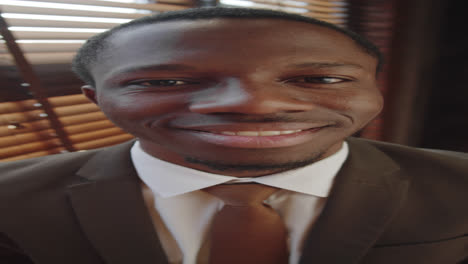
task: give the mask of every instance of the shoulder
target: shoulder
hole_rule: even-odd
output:
[[[388,143],[358,139],[352,139],[350,143],[350,147],[364,145],[370,146],[377,149],[391,159],[399,168],[399,175],[403,175],[410,180],[410,194],[423,199],[438,199],[442,196],[444,200],[451,200],[455,201],[468,200],[468,155],[465,153],[449,151],[417,148]],[[464,206],[463,209],[468,209],[468,206]]]
[[[92,150],[92,151],[68,153],[62,154],[51,155],[43,157],[17,161],[0,164],[0,197],[5,198],[5,196],[16,195],[20,195],[45,186],[50,186],[51,183],[65,181],[72,176],[78,171],[80,167],[100,150]]]
[[[394,219],[391,226],[383,237],[384,241],[396,243],[403,238],[407,241],[435,241],[459,236],[465,234],[468,230],[468,175],[468,155],[464,153],[440,150],[416,148],[395,144],[359,139],[350,139],[350,146],[360,147],[365,146],[370,146],[377,149],[391,159],[400,169],[395,175],[399,177],[403,176],[409,179],[409,187],[398,214]]]
[[[418,170],[426,168],[430,168],[438,170],[444,170],[445,173],[454,172],[458,172],[466,174],[468,171],[468,153],[434,149],[419,148],[384,142],[354,138],[349,138],[348,142],[351,148],[355,147],[360,148],[364,146],[370,146],[377,149],[389,157],[403,169],[408,170]]]
[[[116,156],[116,152],[128,152],[133,142],[131,141],[119,145],[80,152],[67,153],[63,154],[52,155],[36,158],[18,161],[4,163],[0,164],[0,198],[7,198],[7,200],[28,193],[52,189],[56,186],[63,186],[77,181],[77,177],[76,173],[87,163],[97,155],[103,155]]]

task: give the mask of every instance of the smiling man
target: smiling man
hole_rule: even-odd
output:
[[[350,138],[381,111],[383,102],[376,85],[376,76],[381,63],[380,54],[375,46],[356,34],[317,20],[274,11],[243,9],[207,8],[171,12],[135,20],[92,38],[82,47],[74,61],[74,69],[87,84],[83,89],[84,94],[99,106],[112,122],[135,136],[137,140],[113,147],[10,163],[0,166],[0,257],[1,263],[123,263],[210,263],[214,264],[247,263],[265,264],[286,263],[460,263],[468,258],[467,158],[466,154],[420,149]]]
[[[361,128],[377,115],[381,108],[382,101],[375,82],[377,59],[347,36],[325,27],[292,21],[266,18],[260,19],[214,18],[194,21],[180,20],[123,29],[106,40],[106,48],[90,68],[94,84],[84,89],[85,94],[99,105],[105,114],[115,123],[137,137],[143,150],[154,157],[183,166],[216,173],[222,168],[223,174],[239,177],[264,175],[303,166],[331,155],[341,148],[344,139]]]

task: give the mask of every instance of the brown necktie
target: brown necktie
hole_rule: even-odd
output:
[[[211,264],[288,264],[288,253],[286,241],[287,237],[287,233],[286,228],[281,218],[274,210],[262,202],[278,189],[273,187],[257,184],[225,184],[203,189],[207,192],[223,200],[225,204],[221,210],[216,214],[213,220],[211,230],[211,244],[209,262]]]

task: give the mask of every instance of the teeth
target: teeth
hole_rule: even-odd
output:
[[[300,130],[294,130],[274,131],[239,131],[235,132],[231,131],[221,131],[220,134],[227,135],[249,136],[268,136],[283,135],[296,133],[302,131],[302,130],[298,129]]]
[[[279,135],[282,133],[279,131],[263,131],[259,132],[259,135],[262,136],[268,136]]]
[[[243,136],[258,136],[259,134],[258,132],[254,131],[240,131],[236,133],[236,135]]]

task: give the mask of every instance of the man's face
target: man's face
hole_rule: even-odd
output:
[[[360,129],[378,114],[382,106],[382,98],[376,87],[375,73],[377,61],[346,36],[330,29],[300,22],[274,19],[211,19],[194,21],[175,21],[142,26],[120,31],[109,39],[107,48],[91,71],[96,81],[96,92],[89,90],[85,93],[94,99],[110,120],[139,139],[144,150],[151,155],[173,163],[205,171],[242,177],[263,175],[302,166],[333,154],[340,148],[344,139]]]

